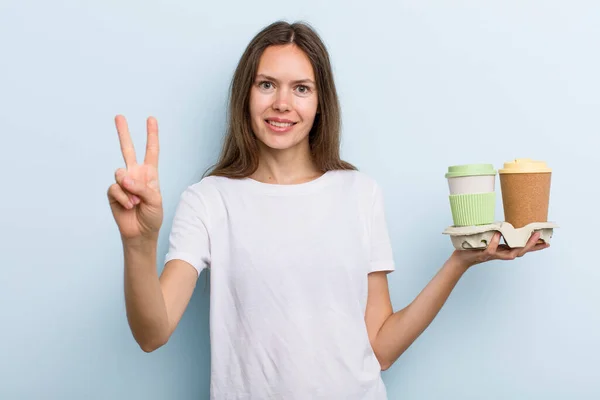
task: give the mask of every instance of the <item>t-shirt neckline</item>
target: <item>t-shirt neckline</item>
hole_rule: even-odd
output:
[[[333,171],[330,170],[325,172],[320,176],[312,180],[306,182],[294,184],[280,184],[260,182],[260,181],[247,177],[242,179],[242,182],[254,191],[266,194],[277,195],[284,195],[306,193],[319,188],[327,184],[330,180]]]

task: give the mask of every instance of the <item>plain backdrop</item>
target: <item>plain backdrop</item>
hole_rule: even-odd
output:
[[[0,114],[1,232],[2,267],[0,277],[0,399],[207,399],[210,374],[208,322],[209,288],[202,273],[191,303],[169,344],[146,355],[133,340],[124,314],[122,245],[105,196],[115,170],[123,165],[113,119],[120,112],[128,118],[139,158],[143,158],[146,116],[153,115],[160,121],[160,173],[165,211],[157,268],[161,269],[172,218],[180,193],[216,160],[224,131],[228,90],[232,72],[247,43],[262,27],[278,19],[308,21],[319,31],[330,51],[343,110],[343,157],[377,180],[383,188],[397,268],[388,278],[395,310],[408,306],[454,250],[442,231],[452,223],[444,174],[449,165],[484,162],[501,169],[503,163],[522,156],[546,161],[553,171],[549,220],[558,222],[550,249],[510,262],[492,262],[474,267],[461,280],[434,322],[383,376],[391,399],[545,399],[600,399],[600,266],[597,243],[599,183],[600,3],[596,1],[307,1],[303,2],[154,0],[53,1],[1,0],[0,5]],[[496,219],[504,218],[499,196]]]

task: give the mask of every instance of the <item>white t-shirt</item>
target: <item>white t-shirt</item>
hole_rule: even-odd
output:
[[[265,184],[249,178],[240,180],[221,177],[206,177],[183,192],[174,218],[166,260],[179,259],[186,261],[197,269],[210,268],[211,400],[254,400],[273,399],[296,400],[382,400],[387,398],[380,367],[370,344],[364,319],[368,292],[368,274],[373,271],[393,271],[394,265],[385,219],[382,193],[376,182],[360,171],[330,171],[313,181],[292,185]]]

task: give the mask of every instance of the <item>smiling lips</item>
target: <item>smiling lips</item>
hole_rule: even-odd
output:
[[[274,118],[269,118],[271,119],[266,119],[265,122],[270,129],[275,132],[280,133],[288,132],[297,123],[292,121],[284,119]]]

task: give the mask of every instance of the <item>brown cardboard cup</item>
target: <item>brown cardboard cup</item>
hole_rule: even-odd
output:
[[[528,159],[518,159],[504,164],[504,169],[499,170],[501,188],[505,221],[509,223],[518,229],[531,223],[542,222],[547,222],[551,182],[551,169],[547,167],[545,162]]]

